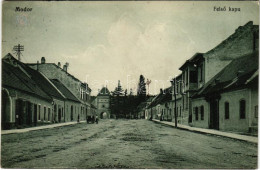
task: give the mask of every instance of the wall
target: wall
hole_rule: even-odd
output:
[[[11,97],[10,110],[9,108],[10,113],[7,118],[7,122],[11,123],[9,124],[14,124],[16,119],[15,114],[16,116],[16,100],[19,99],[23,100],[24,101],[28,101],[33,104],[32,107],[32,112],[34,113],[34,104],[37,104],[37,122],[43,121],[47,121],[47,117],[46,116],[46,120],[43,120],[44,111],[44,107],[46,107],[46,111],[48,114],[48,109],[49,107],[52,111],[52,106],[51,101],[48,101],[40,98],[36,96],[33,96],[23,92],[7,88],[5,88],[8,92],[10,99]],[[40,111],[40,120],[39,117],[39,105],[41,106]],[[32,116],[32,120],[34,123],[34,115],[33,113]]]
[[[97,98],[97,113],[99,117],[102,117],[101,113],[106,112],[107,114],[107,118],[110,118],[110,96],[106,96],[98,95]]]
[[[76,121],[77,121],[78,117],[78,114],[80,114],[80,120],[85,120],[85,116],[84,118],[85,115],[81,115],[81,105],[80,103],[69,100],[68,100],[66,101],[65,102],[65,122]],[[73,107],[73,120],[71,120],[71,107]]]
[[[259,103],[258,100],[258,87],[253,87],[251,90],[251,110],[252,114],[251,121],[250,120],[251,124],[248,125],[251,127],[257,127],[258,125],[258,106],[259,108],[258,103]]]
[[[68,75],[68,73],[67,73],[59,67],[53,63],[50,63],[46,64],[39,64],[38,66],[38,70],[44,74],[44,75],[50,79],[57,79],[63,83],[66,87],[70,89],[70,90],[77,98],[81,99],[80,89],[82,88],[81,83],[80,81],[73,77]],[[37,65],[30,65],[33,69],[37,69]],[[89,94],[87,95],[90,96],[90,93],[90,92],[88,92]],[[88,97],[89,100],[90,97]],[[85,88],[84,90],[86,90]]]
[[[209,128],[209,119],[210,113],[209,115],[210,111],[209,104],[204,98],[199,98],[197,99],[192,99],[192,123],[189,125],[196,127],[205,128]],[[200,107],[203,106],[204,108],[204,120],[201,120],[201,111]],[[198,107],[198,120],[196,120],[195,109],[193,108],[195,108]]]
[[[220,130],[229,131],[235,131],[244,132],[248,132],[249,124],[249,117],[250,113],[252,116],[252,112],[249,110],[251,106],[250,105],[249,98],[250,90],[248,89],[243,89],[245,90],[240,90],[229,92],[223,93],[221,94],[221,98],[219,102],[219,115],[220,117],[219,122]],[[244,119],[240,119],[239,105],[239,101],[242,99],[245,99],[246,103],[246,118]],[[229,110],[230,116],[229,114],[229,119],[225,119],[225,108],[224,106],[225,102],[229,102]]]
[[[235,32],[235,33],[230,36],[213,49],[204,54],[205,60],[205,82],[207,82],[215,75],[220,71],[233,59],[249,53],[253,52],[254,43],[254,36],[255,26],[253,26],[253,22],[249,22],[244,26],[239,27]]]

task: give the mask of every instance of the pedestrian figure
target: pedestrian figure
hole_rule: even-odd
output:
[[[80,120],[80,117],[78,113],[78,117],[77,121],[79,124]]]
[[[96,114],[96,124],[98,124],[98,116]]]

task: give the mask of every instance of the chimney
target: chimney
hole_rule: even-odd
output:
[[[46,61],[44,56],[43,58],[42,56],[41,60],[41,64],[45,64]]]
[[[67,71],[67,66],[68,65],[64,64],[63,69],[66,73]]]
[[[39,71],[39,61],[37,61],[37,71]]]
[[[58,67],[61,67],[61,63],[59,61],[58,63]]]

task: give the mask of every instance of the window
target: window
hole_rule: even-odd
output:
[[[195,107],[195,119],[198,120],[198,107]]]
[[[180,118],[181,116],[181,105],[180,107]]]
[[[40,114],[41,110],[41,106],[39,104],[38,109],[38,120],[40,120],[41,119]]]
[[[255,108],[255,118],[258,118],[258,105],[256,105]]]
[[[204,120],[204,106],[202,104],[201,109],[201,120]]]
[[[44,105],[44,120],[46,120],[46,107]]]
[[[195,71],[190,71],[190,82],[193,83],[197,83],[197,72]]]
[[[229,119],[229,103],[227,102],[225,102],[225,119]]]
[[[48,108],[48,121],[50,121],[50,108]]]
[[[246,101],[244,100],[240,100],[240,105],[239,103],[240,109],[240,119],[245,119],[246,115],[246,109],[245,111],[246,107]]]

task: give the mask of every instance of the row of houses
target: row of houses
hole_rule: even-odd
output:
[[[44,57],[41,58],[41,62],[33,63],[24,63],[18,60],[9,53],[2,60],[2,129],[8,129],[16,127],[20,128],[28,126],[34,126],[46,123],[66,122],[71,121],[86,120],[88,116],[95,113],[95,107],[90,102],[91,89],[89,88],[88,84],[82,82],[67,72],[68,64],[65,64],[61,69],[61,64],[47,63]]]
[[[175,121],[175,113],[177,114],[177,123],[196,127],[216,129],[224,131],[253,132],[257,130],[258,124],[258,84],[259,42],[259,26],[250,21],[246,24],[237,28],[234,33],[214,48],[205,53],[196,53],[182,65],[178,69],[182,72],[171,81],[171,86],[165,89],[161,89],[160,93],[144,108],[147,119],[157,119],[171,121]]]

